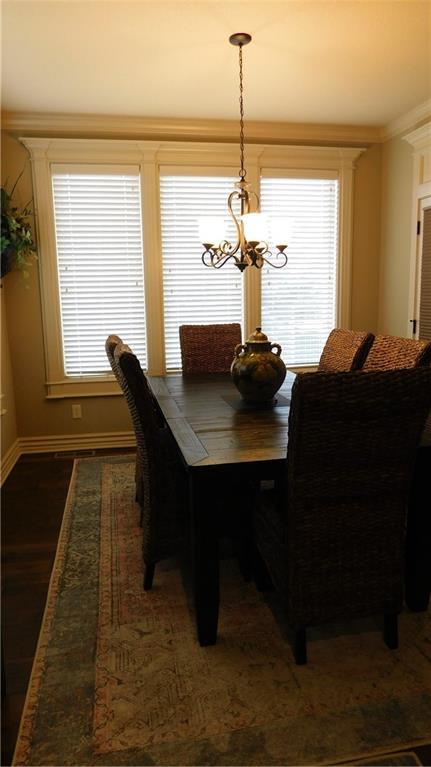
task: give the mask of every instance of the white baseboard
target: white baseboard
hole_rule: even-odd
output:
[[[107,448],[119,448],[133,446],[136,444],[135,438],[133,432],[126,432],[75,434],[32,437],[23,437],[19,439],[21,453],[34,453]]]
[[[1,484],[3,484],[21,455],[33,453],[59,452],[111,448],[135,447],[136,443],[134,433],[130,431],[122,432],[58,435],[34,437],[26,437],[18,438],[4,456],[1,463]]]
[[[19,458],[21,454],[19,443],[19,439],[16,439],[15,441],[6,453],[1,460],[1,476],[0,485],[2,485],[9,475]]]

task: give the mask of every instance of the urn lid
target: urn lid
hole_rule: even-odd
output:
[[[268,352],[271,348],[271,344],[266,335],[262,332],[261,327],[257,327],[255,331],[251,334],[246,343],[247,348],[255,352]]]
[[[246,343],[268,343],[268,337],[262,332],[261,327],[257,327],[255,331],[251,334]]]

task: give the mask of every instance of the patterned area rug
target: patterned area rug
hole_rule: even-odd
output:
[[[201,648],[197,643],[187,577],[173,560],[157,566],[153,591],[142,592],[141,535],[134,495],[134,462],[126,456],[76,460],[43,624],[13,764],[17,765],[314,765],[356,760],[428,742],[431,728],[431,699],[429,614],[402,614],[400,622],[400,650],[390,652],[382,641],[380,629],[372,620],[310,632],[308,664],[299,668],[293,662],[282,611],[274,594],[269,602],[250,584],[244,583],[233,559],[222,560],[219,641],[214,647]]]

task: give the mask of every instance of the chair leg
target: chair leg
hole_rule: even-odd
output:
[[[1,636],[1,699],[3,700],[7,693],[6,686],[6,676],[5,665],[3,645],[3,639]]]
[[[239,568],[243,577],[246,582],[250,582],[253,578],[253,548],[254,542],[253,538],[252,515],[247,505],[245,511],[238,513],[238,519],[239,523],[235,532],[235,545]]]
[[[258,493],[258,483],[254,481],[250,481],[240,486],[234,485],[230,498],[228,509],[230,512],[232,506],[233,515],[229,513],[229,527],[232,532],[236,555],[241,573],[245,581],[250,582],[253,578],[253,548],[254,544],[253,523],[253,512],[255,503],[255,499]]]
[[[265,562],[260,553],[254,541],[251,544],[251,559],[254,582],[258,591],[270,591],[274,589],[274,585]]]
[[[306,628],[301,628],[294,631],[294,639],[293,650],[295,661],[297,665],[303,665],[307,663],[306,631]]]
[[[252,570],[249,553],[247,549],[247,544],[243,541],[237,541],[237,555],[238,563],[241,574],[243,578],[246,582],[250,582],[252,579]]]
[[[383,637],[385,643],[389,649],[398,649],[398,613],[393,613],[384,615],[384,628]]]
[[[155,564],[144,564],[144,591],[151,590],[152,586],[155,569]]]

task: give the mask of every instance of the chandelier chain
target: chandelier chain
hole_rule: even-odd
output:
[[[243,72],[242,45],[239,45],[239,88],[240,94],[239,98],[240,110],[240,165],[241,163],[240,171],[240,175],[243,181],[246,175],[246,171],[244,165],[244,118],[243,95]]]

